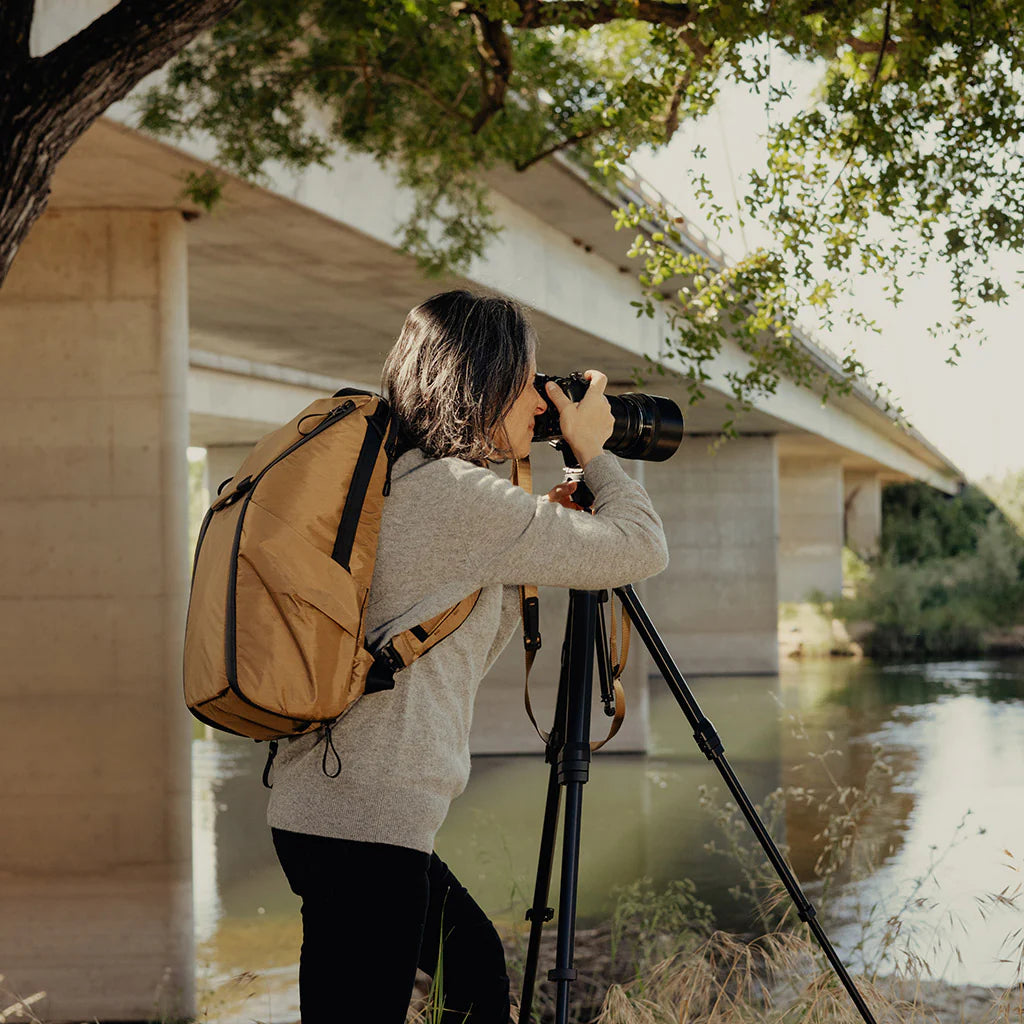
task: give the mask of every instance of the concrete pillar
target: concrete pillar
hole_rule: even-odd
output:
[[[749,437],[730,441],[710,455],[706,437],[689,437],[669,462],[647,467],[645,484],[664,522],[670,550],[668,570],[648,583],[646,605],[683,675],[777,673],[777,455],[774,437]]]
[[[211,502],[216,498],[218,488],[222,482],[233,477],[240,466],[252,449],[252,445],[245,444],[237,445],[208,445],[206,449],[206,470],[208,494]]]
[[[471,736],[472,754],[543,753],[543,744],[527,718],[523,701],[524,660],[521,630],[514,636],[483,682],[478,692]],[[546,731],[552,728],[569,592],[560,588],[542,588],[539,593],[543,646],[536,659],[530,678],[531,701],[539,726]],[[647,678],[650,660],[642,644],[633,638],[622,680],[627,700],[627,714],[621,730],[605,749],[610,752],[646,752],[649,740],[649,718]],[[535,445],[531,457],[535,492],[544,493],[563,479],[562,458],[547,445]],[[592,735],[594,739],[604,738],[611,720],[603,715],[598,697],[598,678],[595,666]],[[627,471],[642,481],[645,468],[642,463],[623,462]],[[643,599],[644,589],[642,585],[637,589]]]
[[[0,537],[3,571],[0,577],[0,717],[5,731],[0,750],[0,963],[7,989],[48,994],[32,1011],[45,1020],[145,1020],[186,1018],[194,1012],[191,886],[189,726],[181,695],[180,657],[187,590],[187,294],[185,228],[179,214],[170,211],[62,210],[45,214],[22,249],[0,299]]]
[[[793,602],[806,601],[815,590],[827,596],[839,596],[842,586],[843,511],[844,487],[842,466],[836,458],[780,458],[779,471],[779,600]]]
[[[844,536],[846,545],[863,557],[871,557],[878,553],[880,544],[882,520],[882,504],[881,500],[882,486],[879,474],[871,471],[847,471],[844,475]]]

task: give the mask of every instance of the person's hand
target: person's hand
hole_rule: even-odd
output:
[[[561,483],[553,487],[547,495],[547,500],[551,502],[563,505],[564,507],[576,510],[582,510],[581,506],[572,501],[572,495],[575,491],[578,484],[574,481],[570,481]]]
[[[580,403],[573,403],[553,380],[546,383],[546,395],[559,412],[561,433],[572,449],[581,467],[585,467],[590,460],[601,452],[614,427],[614,418],[604,393],[607,383],[606,375],[596,370],[587,370],[583,375],[589,382],[589,388]]]

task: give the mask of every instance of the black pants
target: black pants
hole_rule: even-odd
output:
[[[445,1012],[442,1020],[470,1024],[506,1024],[509,1020],[509,985],[502,944],[491,922],[439,857],[402,847],[314,836],[272,829],[274,846],[291,888],[302,900],[303,939],[300,960],[300,999],[302,1024],[397,1024],[404,1023],[418,967],[431,976],[439,975]]]

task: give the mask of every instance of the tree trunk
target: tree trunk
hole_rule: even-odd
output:
[[[22,73],[16,81],[14,75],[0,73],[0,288],[5,280],[19,247],[47,206],[53,174],[59,160],[80,132],[76,132],[68,139],[69,129],[55,120],[51,111],[32,96],[30,76]]]
[[[84,131],[114,102],[124,97],[134,85],[181,50],[195,36],[228,15],[240,0],[125,0],[49,53],[32,59],[27,49],[27,27],[32,18],[24,13],[33,0],[12,0],[9,12],[0,8],[0,141],[0,285],[1,289],[19,248],[48,203],[52,178],[58,163]]]

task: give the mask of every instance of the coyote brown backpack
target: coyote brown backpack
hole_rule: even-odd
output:
[[[260,439],[233,478],[222,486],[204,519],[196,548],[184,647],[184,687],[187,706],[199,720],[224,731],[260,740],[299,735],[328,724],[344,713],[363,693],[393,688],[393,675],[457,629],[475,606],[479,591],[434,618],[395,637],[374,654],[365,648],[365,608],[375,563],[380,522],[398,444],[398,426],[386,402],[375,394],[348,389],[314,402],[290,422]]]

